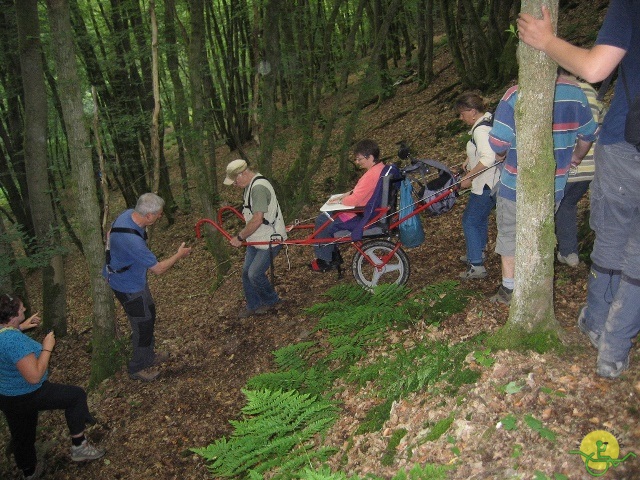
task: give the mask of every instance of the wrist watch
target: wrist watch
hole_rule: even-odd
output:
[[[246,240],[244,239],[240,236],[240,235],[239,233],[236,237],[240,242],[244,242]]]

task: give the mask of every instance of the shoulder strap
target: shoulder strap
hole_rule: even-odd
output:
[[[147,234],[145,230],[144,234],[142,234],[137,230],[133,228],[121,227],[113,227],[110,229],[111,233],[123,233],[134,234],[142,238],[146,241],[147,239]]]
[[[257,180],[264,180],[271,185],[271,182],[265,177],[261,175],[256,175],[252,180],[250,184],[248,190],[247,201],[248,205],[244,205],[244,208],[248,208],[251,213],[253,214],[251,203],[251,191],[254,185]],[[276,209],[276,215],[274,219],[271,223],[265,218],[263,217],[262,224],[266,225],[270,225],[275,222],[278,216],[278,209]],[[277,203],[277,197],[276,200]]]
[[[477,125],[473,126],[472,130],[471,131],[471,138],[470,140],[473,145],[477,145],[473,137],[473,135],[475,131],[475,129],[481,126],[485,126],[492,127],[493,125],[493,116],[492,113],[490,118],[483,118]]]

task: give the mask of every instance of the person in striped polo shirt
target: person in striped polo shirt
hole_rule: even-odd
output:
[[[493,127],[489,135],[489,142],[498,160],[504,159],[497,202],[497,224],[498,232],[495,251],[501,255],[502,283],[491,301],[509,305],[514,287],[516,219],[516,182],[518,170],[517,134],[515,124],[514,112],[518,94],[518,85],[507,90],[496,109]],[[596,137],[597,124],[594,120],[587,98],[581,88],[573,81],[563,76],[558,76],[555,89],[552,131],[556,164],[555,181],[555,202],[557,207],[562,199],[568,175],[571,165],[578,165],[587,153]]]

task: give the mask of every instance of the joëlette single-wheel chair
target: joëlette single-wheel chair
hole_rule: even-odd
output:
[[[410,273],[410,261],[400,242],[399,226],[410,218],[423,212],[428,212],[432,215],[443,213],[453,206],[459,185],[457,178],[445,165],[433,160],[421,160],[410,157],[408,149],[402,143],[398,154],[403,160],[409,159],[411,163],[402,169],[393,164],[385,166],[372,196],[367,205],[346,210],[360,215],[360,221],[353,231],[343,230],[335,232],[331,238],[319,238],[319,236],[343,210],[326,211],[327,219],[317,230],[314,223],[295,223],[287,226],[288,239],[272,238],[270,242],[245,242],[245,245],[256,245],[279,244],[300,246],[329,244],[352,245],[356,250],[352,262],[352,271],[355,279],[363,288],[371,289],[381,283],[406,284]],[[200,239],[202,225],[210,224],[229,240],[233,236],[224,227],[224,219],[230,215],[244,221],[244,217],[236,207],[226,206],[218,210],[216,221],[207,218],[199,220],[195,226],[196,236]],[[397,200],[400,182],[409,177],[412,183],[415,202],[403,211],[397,209]],[[437,176],[430,181],[426,181],[427,176],[432,176],[435,168]]]

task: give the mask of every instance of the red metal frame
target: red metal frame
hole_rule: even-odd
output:
[[[264,245],[273,244],[296,245],[318,245],[331,243],[336,244],[352,243],[355,248],[363,255],[371,265],[379,269],[385,266],[395,253],[402,246],[400,240],[396,241],[394,249],[384,257],[382,265],[376,265],[363,251],[362,244],[367,238],[360,241],[353,241],[350,235],[338,238],[315,238],[318,234],[326,228],[342,212],[361,213],[365,210],[363,206],[345,211],[336,211],[331,214],[331,219],[327,218],[326,222],[316,230],[313,223],[287,225],[287,232],[290,233],[295,231],[312,230],[311,234],[301,239],[289,238],[285,240],[277,240],[270,242],[243,242],[243,245]],[[412,217],[419,214],[435,203],[445,198],[459,188],[456,184],[438,194],[427,202],[417,204],[412,212],[402,217],[394,213],[387,230],[392,231],[398,228],[400,224]],[[235,207],[226,206],[219,209],[217,213],[217,222],[206,218],[198,221],[195,226],[196,237],[201,239],[201,225],[210,224],[228,240],[234,237],[223,228],[224,214],[229,212],[244,221],[244,217]],[[366,225],[365,229],[373,225],[389,213],[389,207],[375,209],[375,216]]]

